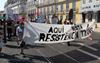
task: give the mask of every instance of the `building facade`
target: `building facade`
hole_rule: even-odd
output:
[[[66,18],[68,21],[69,17],[69,13],[70,9],[73,9],[73,17],[72,21],[74,24],[78,24],[81,23],[80,18],[80,13],[79,15],[80,9],[80,0],[57,0],[56,7],[56,14],[58,15],[59,21],[61,18],[64,22]]]
[[[7,0],[7,2],[6,2],[4,7],[5,9],[5,14],[8,14],[6,13],[7,9],[7,8],[11,8],[13,10],[13,14],[18,14],[20,18],[21,17],[22,17],[23,14],[27,15],[25,14],[27,14],[26,11],[27,11],[26,8],[26,1],[28,0]]]
[[[81,23],[80,18],[80,13],[79,15],[80,9],[80,0],[38,0],[38,5],[39,13],[41,14],[42,13],[46,15],[46,19],[48,20],[50,15],[51,15],[55,14],[60,21],[61,18],[64,24],[64,20],[67,19],[68,21],[69,16],[68,18],[70,9],[73,9],[74,11],[74,13],[72,21],[73,23],[77,24]]]
[[[80,2],[81,7],[80,5],[81,9],[82,17],[81,18],[83,23],[86,22],[88,22],[89,19],[93,19],[91,20],[97,22],[97,27],[99,27],[100,29],[100,0],[81,0],[81,4]]]
[[[37,3],[37,1],[35,0],[28,0],[27,3],[27,20],[30,21],[35,21],[37,19],[37,15],[36,14],[37,10],[38,10],[36,5]]]
[[[56,1],[57,0],[37,0],[37,6],[39,14],[44,14],[46,19],[46,22],[49,21],[49,16],[55,14],[56,13],[55,8],[56,3],[55,5]]]

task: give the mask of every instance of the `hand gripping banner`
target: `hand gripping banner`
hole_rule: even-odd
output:
[[[65,25],[51,24],[37,23],[27,22],[29,23],[25,23],[24,30],[23,40],[26,42],[33,43],[43,43],[47,44],[56,43],[60,43],[64,42],[73,41],[77,39],[83,39],[89,37],[93,31],[95,27],[95,23],[93,22],[84,23],[75,25]]]

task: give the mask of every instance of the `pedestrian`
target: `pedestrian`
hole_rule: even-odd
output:
[[[58,20],[55,14],[54,14],[51,20],[51,24],[57,24]]]
[[[13,22],[10,17],[8,17],[7,26],[8,36],[8,40],[11,40],[12,34],[12,22]]]
[[[92,32],[88,39],[91,40],[93,40],[92,37]],[[89,18],[89,22],[92,22],[92,20],[93,19]]]
[[[62,18],[60,21],[58,20],[57,24],[62,24]]]
[[[16,26],[15,21],[13,21],[12,24],[12,31],[14,37],[15,35],[15,24]]]
[[[18,35],[18,30],[20,23],[20,21],[17,21],[16,28],[16,36],[18,38],[16,38],[18,46],[19,44],[20,39]]]
[[[69,23],[66,23],[70,25],[74,23],[71,22],[71,19],[67,19],[69,20]],[[68,44],[66,45],[71,46],[70,43],[70,41],[66,43]]]
[[[65,18],[64,24],[68,24],[67,23]]]
[[[1,53],[3,45],[3,29],[2,20],[0,18],[0,56],[5,56],[2,54]]]
[[[21,54],[20,52],[21,55],[25,55],[23,52],[25,45],[25,43],[22,38],[23,37],[24,27],[24,23],[22,22],[21,21],[20,25],[17,30],[18,30],[18,37],[20,38],[21,42],[20,46],[21,50]]]

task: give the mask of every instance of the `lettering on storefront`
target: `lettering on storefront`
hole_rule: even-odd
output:
[[[82,10],[89,9],[93,9],[100,8],[100,4],[93,4],[95,5],[91,5],[83,7],[82,6]]]

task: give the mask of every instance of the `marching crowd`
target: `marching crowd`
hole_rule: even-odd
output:
[[[24,22],[20,21],[16,21],[10,20],[12,19],[8,17],[8,21],[7,19],[5,24],[6,26],[5,30],[6,28],[6,34],[8,38],[5,38],[9,41],[13,40],[12,39],[12,36],[15,36],[17,41],[17,44],[20,45],[21,50],[20,54],[23,55],[25,55],[23,51],[24,49],[25,43],[22,38],[23,37],[24,27]],[[2,50],[4,37],[3,38],[4,32],[3,21],[4,20],[0,19],[0,56],[5,56],[2,54],[1,53]],[[71,25],[69,24],[73,24],[71,20],[72,19],[67,19],[69,20],[68,24],[65,18],[64,24]],[[62,18],[59,22],[58,18],[55,24],[62,24]],[[88,39],[92,40],[92,34],[91,34]],[[38,19],[34,20],[36,21],[30,21],[33,22],[38,23]],[[70,46],[70,42],[67,42],[67,45]],[[56,18],[55,14],[52,18],[52,19]],[[89,19],[90,22],[93,22],[91,21],[93,20]],[[47,23],[51,24],[53,23],[50,23],[50,21]],[[42,22],[42,23],[46,23],[44,22],[46,21]],[[20,43],[21,41],[21,45]]]
[[[7,27],[4,28],[3,23],[4,24],[2,19],[0,19],[0,56],[5,56],[2,54],[1,53],[3,45],[4,35],[4,29],[6,30],[6,36],[7,34],[6,40],[11,41],[12,39],[12,37],[16,37],[17,43],[19,46],[20,45],[21,50],[20,54],[22,55],[26,55],[23,53],[23,51],[25,44],[25,43],[22,39],[24,27],[24,22],[16,21],[11,20],[10,16],[9,18],[8,16],[8,20],[4,20],[6,21],[5,26]],[[21,43],[19,44],[19,40]]]

